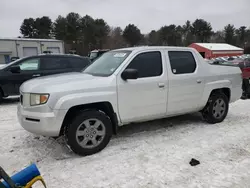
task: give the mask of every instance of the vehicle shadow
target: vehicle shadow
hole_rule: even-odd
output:
[[[197,126],[204,121],[202,119],[200,113],[193,113],[195,114],[190,114],[184,115],[168,118],[157,120],[141,123],[130,124],[128,125],[123,126],[118,129],[118,134],[113,138],[116,138],[134,135],[135,134],[143,132],[154,132],[161,129],[166,129],[174,127],[175,128],[181,127],[191,123],[193,124],[197,124]]]
[[[168,131],[172,131],[184,128],[189,126],[187,125],[200,126],[205,126],[206,124],[202,119],[199,113],[194,113],[196,114],[191,114],[175,117],[157,120],[147,122],[143,123],[138,123],[126,125],[119,128],[117,135],[114,135],[112,139],[110,145],[109,143],[110,148],[122,146],[124,142],[127,142],[127,137],[134,137],[138,138],[147,136],[158,133],[165,130],[162,129],[167,129]],[[55,139],[44,137],[40,137],[40,139],[33,140],[36,144],[33,143],[34,148],[32,147],[34,150],[47,151],[47,154],[41,157],[45,159],[48,157],[58,161],[70,159],[80,158],[82,157],[73,153],[67,146],[64,137],[61,137],[55,140]],[[31,142],[30,137],[25,141]]]

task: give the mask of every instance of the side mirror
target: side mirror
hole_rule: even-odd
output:
[[[138,71],[135,69],[126,69],[122,72],[121,76],[123,80],[133,79],[137,79],[138,77]]]
[[[20,66],[12,66],[11,68],[10,66],[10,71],[13,73],[20,73],[21,71]]]
[[[11,62],[16,60],[20,58],[18,57],[11,57]]]

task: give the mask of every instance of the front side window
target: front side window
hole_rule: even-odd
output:
[[[25,71],[38,70],[40,66],[40,59],[38,58],[34,59],[30,59],[26,60],[23,61],[19,64],[20,68],[21,71]]]
[[[187,51],[169,51],[168,53],[171,67],[173,74],[186,74],[195,72],[196,68],[196,62],[194,58],[192,53]]]
[[[83,73],[92,74],[90,75],[99,76],[108,76],[112,75],[115,71],[123,62],[129,55],[132,52],[130,51],[111,51],[105,53],[97,59],[89,66],[83,71]]]
[[[162,61],[161,54],[159,51],[156,51],[152,52],[145,52],[138,55],[132,60],[126,69],[136,69],[138,72],[138,78],[151,77],[159,76],[161,75],[163,70],[162,65]]]

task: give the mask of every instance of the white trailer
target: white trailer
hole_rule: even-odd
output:
[[[37,55],[42,53],[45,51],[50,51],[53,53],[57,53],[64,54],[64,45],[63,41],[52,39],[40,39],[20,38],[0,38],[0,64],[4,64],[9,63],[12,57],[18,57],[20,58],[28,56]]]

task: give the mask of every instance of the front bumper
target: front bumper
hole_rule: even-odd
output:
[[[65,116],[67,112],[66,110],[55,110],[48,112],[44,112],[42,109],[41,112],[37,112],[32,111],[32,108],[24,108],[20,103],[18,106],[17,112],[18,120],[20,124],[23,128],[29,132],[39,135],[48,136],[59,136],[62,124]]]

